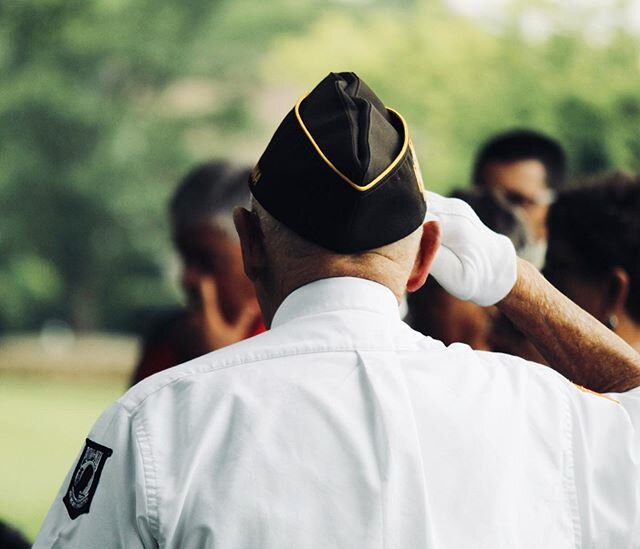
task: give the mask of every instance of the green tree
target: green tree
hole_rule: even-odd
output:
[[[253,162],[293,100],[331,70],[355,70],[408,119],[428,187],[442,192],[467,183],[474,150],[490,134],[513,126],[527,126],[554,134],[567,146],[575,176],[613,167],[636,169],[640,161],[640,94],[637,57],[639,39],[620,19],[611,18],[609,33],[596,39],[583,29],[593,29],[593,15],[574,9],[568,21],[561,2],[515,2],[510,13],[500,21],[480,22],[452,13],[442,2],[414,1],[324,2],[320,0],[216,0],[135,0],[3,0],[0,8],[0,329],[34,329],[50,316],[66,320],[81,330],[98,327],[131,329],[136,309],[172,303],[176,297],[164,275],[170,248],[165,217],[165,203],[179,177],[196,161],[217,157]],[[549,26],[545,34],[533,36],[525,23],[532,13]]]

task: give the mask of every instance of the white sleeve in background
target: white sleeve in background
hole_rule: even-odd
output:
[[[585,549],[610,547],[619,549],[640,547],[640,388],[621,394],[599,395],[577,388],[569,393],[572,419],[572,439],[573,459],[576,494],[576,503],[581,521],[580,530],[582,538],[580,547]]]
[[[125,547],[131,549],[157,547],[150,524],[143,464],[131,420],[127,412],[118,402],[103,413],[92,429],[78,457],[66,477],[37,537],[34,548],[97,548],[104,549]]]

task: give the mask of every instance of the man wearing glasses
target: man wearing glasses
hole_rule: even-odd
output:
[[[562,147],[557,141],[540,133],[528,130],[513,130],[492,137],[480,148],[475,161],[472,176],[473,185],[490,187],[500,199],[520,213],[529,228],[533,249],[533,256],[528,258],[540,268],[544,259],[547,235],[546,226],[546,218],[549,206],[552,202],[556,192],[566,183],[566,158]]]

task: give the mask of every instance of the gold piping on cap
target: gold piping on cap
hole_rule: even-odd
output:
[[[388,107],[387,110],[399,118],[402,124],[404,132],[404,141],[401,150],[395,159],[390,163],[388,167],[370,182],[363,185],[358,185],[340,171],[327,157],[320,148],[305,125],[301,117],[299,110],[300,104],[309,94],[302,96],[296,103],[294,107],[295,116],[303,131],[322,160],[342,179],[357,191],[365,192],[383,180],[395,167],[405,155],[410,143],[408,128],[404,118],[396,111]],[[421,177],[418,183],[420,189]]]

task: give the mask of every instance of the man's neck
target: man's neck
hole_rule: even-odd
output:
[[[630,345],[640,352],[640,325],[636,324],[632,319],[625,315],[619,318],[619,323],[615,331],[617,335],[627,342]]]
[[[310,268],[306,268],[297,272],[291,271],[277,278],[275,276],[269,284],[256,283],[256,290],[266,325],[270,327],[275,312],[287,296],[297,289],[318,280],[337,277],[349,277],[360,278],[378,283],[389,288],[400,303],[404,294],[404,287],[400,288],[397,279],[393,279],[393,272],[388,272],[383,275],[370,269],[346,268],[337,264],[331,264],[315,270]]]

